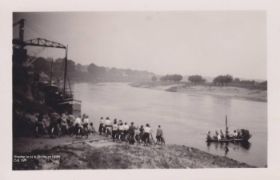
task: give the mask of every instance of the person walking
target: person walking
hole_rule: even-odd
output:
[[[98,130],[99,131],[99,135],[102,135],[104,123],[103,125],[103,117],[100,117],[100,122]]]
[[[127,141],[128,137],[129,124],[128,126],[127,122],[125,122],[123,126],[124,140]]]
[[[159,124],[156,132],[156,137],[157,141],[156,144],[161,144],[159,145],[165,144],[165,142],[163,136],[163,131],[160,125]]]
[[[119,128],[118,126],[119,138],[120,141],[124,141],[124,127],[123,123],[120,123]]]
[[[76,135],[80,135],[81,134],[81,130],[82,126],[81,116],[79,116],[81,115],[77,116],[77,118],[76,118],[74,123],[75,129],[75,131]]]
[[[128,133],[128,140],[129,144],[134,144],[135,142],[135,129],[134,122],[131,122],[131,125],[129,126]]]
[[[119,127],[118,126],[117,121],[114,121],[114,124],[112,126],[112,138],[114,142],[116,140],[118,135],[118,131]]]
[[[144,135],[143,136],[144,144],[146,147],[149,143],[150,145],[150,135],[151,129],[149,124],[147,123],[145,127],[144,128]]]
[[[105,121],[105,133],[107,137],[112,134],[111,131],[112,127],[112,123],[109,117],[107,117]]]

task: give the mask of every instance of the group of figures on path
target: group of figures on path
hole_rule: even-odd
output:
[[[36,117],[35,124],[35,129],[34,133],[36,137],[47,135],[53,138],[67,135],[71,136],[80,137],[80,138],[84,137],[88,138],[90,134],[96,133],[95,129],[92,122],[90,122],[89,116],[85,114],[81,116],[75,116],[71,114],[63,113],[60,116],[58,113],[40,114],[39,113],[34,116]],[[146,146],[153,144],[157,144],[161,145],[166,143],[163,134],[163,130],[159,124],[156,133],[156,142],[152,136],[153,131],[149,124],[139,126],[135,126],[134,122],[131,122],[130,125],[128,123],[121,120],[114,119],[113,121],[108,117],[105,118],[101,117],[100,120],[100,124],[98,130],[100,135],[104,135],[111,138],[115,142],[127,142],[130,144],[142,144]]]
[[[165,144],[165,140],[163,135],[163,131],[160,125],[159,124],[156,133],[156,143],[154,140],[152,133],[152,129],[148,123],[144,126],[145,125],[141,125],[140,127],[135,125],[134,122],[131,122],[130,125],[126,122],[124,122],[121,120],[114,119],[113,121],[108,117],[105,118],[101,117],[100,120],[99,128],[98,130],[100,135],[104,135],[113,139],[113,141],[118,142],[127,142],[130,144],[142,144],[146,146],[149,145],[154,144],[158,144],[160,145]]]
[[[71,136],[75,135],[77,137],[84,137],[82,136],[88,137],[88,135],[95,132],[95,130],[92,122],[89,122],[89,116],[85,114],[84,115],[75,117],[74,115],[70,114],[63,113],[60,115],[57,113],[52,113],[48,114],[38,114],[37,116],[37,120],[35,124],[35,135],[36,137],[41,136],[47,134],[51,137],[58,137],[66,135],[70,135]]]

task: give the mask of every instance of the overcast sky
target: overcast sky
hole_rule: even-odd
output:
[[[206,76],[215,76],[221,74],[231,74],[236,77],[259,79],[266,79],[266,19],[265,12],[261,11],[227,11],[213,12],[184,11],[180,12],[97,12],[87,13],[83,12],[63,13],[17,13],[14,17],[15,22],[21,18],[26,18],[25,40],[39,37],[60,42],[69,46],[69,58],[80,64],[87,64],[94,63],[101,66],[147,70],[158,74],[179,73],[183,75],[200,74]],[[31,54],[48,57],[63,57],[65,53],[61,50],[29,48]],[[14,36],[17,37],[18,31],[14,30]]]

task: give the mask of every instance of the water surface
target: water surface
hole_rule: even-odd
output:
[[[157,125],[161,125],[164,131],[165,139],[168,144],[181,144],[198,148],[207,152],[224,156],[253,165],[264,167],[267,163],[267,103],[254,101],[223,97],[219,97],[204,95],[193,95],[141,88],[132,87],[124,83],[103,83],[95,84],[82,83],[74,85],[74,95],[76,99],[82,100],[82,112],[88,114],[97,129],[100,116],[121,119],[126,122],[133,122],[137,125],[149,123],[152,127],[155,133]],[[228,123],[230,132],[234,129],[241,128],[249,129],[253,136],[250,140],[250,144],[240,145],[228,144],[227,149],[225,144],[207,144],[205,141],[207,130],[215,131],[213,130],[225,129],[225,115],[228,115]]]

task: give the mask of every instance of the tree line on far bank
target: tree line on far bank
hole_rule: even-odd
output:
[[[72,60],[68,60],[67,65],[67,72],[70,82],[94,82],[92,83],[100,82],[127,82],[144,81],[148,81],[154,74],[150,72],[146,71],[128,69],[114,68],[110,68],[97,65],[93,63],[86,65],[82,65]],[[52,81],[58,82],[63,79],[64,71],[64,59],[55,59],[39,57],[32,57],[37,59],[32,65],[32,70],[41,76],[45,79],[48,80],[52,79]]]
[[[179,74],[169,74],[159,77],[150,72],[146,71],[133,70],[129,69],[111,68],[106,67],[98,66],[92,63],[88,65],[82,65],[71,60],[68,60],[67,67],[69,80],[76,82],[127,82],[146,81],[152,78],[152,81],[169,82],[180,82],[185,78]],[[242,80],[239,78],[235,78],[230,75],[219,75],[214,78],[211,82],[207,82],[203,76],[199,75],[192,75],[187,77],[189,82],[194,85],[205,84],[219,86],[236,86],[241,87],[254,88],[266,90],[267,88],[267,81],[260,82],[253,80]],[[32,66],[34,71],[35,72],[42,75],[46,79],[52,79],[55,81],[59,81],[63,79],[64,59],[55,59],[57,60],[47,59],[42,57],[38,57]]]
[[[217,86],[233,86],[250,88],[254,88],[258,89],[267,90],[267,81],[257,82],[259,81],[251,80],[242,80],[239,78],[235,78],[231,75],[227,75],[219,75],[215,77],[212,81],[213,82],[207,82],[205,78],[204,78],[200,75],[194,75],[188,76],[188,82],[194,85],[201,85],[205,84]],[[169,75],[165,75],[158,78],[154,76],[152,77],[152,81],[157,81],[157,79],[159,79],[159,81],[164,82],[170,81],[173,82],[181,82],[179,81],[183,80],[183,76],[178,74],[167,74]]]

